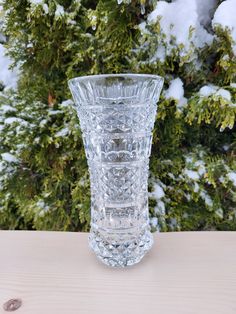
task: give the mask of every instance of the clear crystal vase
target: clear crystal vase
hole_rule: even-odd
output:
[[[137,263],[152,246],[153,240],[149,225],[148,196],[147,184],[148,178],[149,158],[151,150],[152,134],[155,119],[157,104],[163,83],[163,78],[155,75],[135,74],[112,74],[110,75],[100,75],[74,78],[69,81],[69,86],[73,96],[76,109],[80,122],[85,150],[89,168],[91,191],[91,229],[89,239],[90,247],[105,264],[117,267],[122,267]]]

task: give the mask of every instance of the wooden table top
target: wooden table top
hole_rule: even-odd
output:
[[[102,264],[89,249],[87,243],[88,234],[84,233],[17,231],[0,231],[0,314],[6,314],[11,308],[17,314],[82,314],[86,313],[107,314],[205,314],[236,314],[236,232],[196,232],[158,233],[154,235],[155,243],[152,249],[140,263],[132,267],[121,269],[114,269]]]

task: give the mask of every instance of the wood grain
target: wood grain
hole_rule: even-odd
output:
[[[194,314],[236,314],[236,232],[203,232],[163,233],[155,234],[155,243],[153,248],[138,265],[124,269],[113,269],[101,264],[87,247],[87,233],[40,232],[24,231],[0,231],[0,314],[7,314],[3,307],[7,300],[16,299],[22,300],[22,305],[13,313],[20,314],[82,314],[86,313],[107,314]]]

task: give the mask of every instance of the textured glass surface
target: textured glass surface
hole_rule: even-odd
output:
[[[120,74],[118,75],[101,75],[76,78],[69,81],[69,85],[75,102],[75,108],[79,118],[83,136],[84,145],[89,167],[91,187],[91,229],[89,239],[90,246],[99,258],[105,263],[111,266],[127,266],[138,262],[151,247],[153,241],[149,226],[148,197],[147,186],[149,159],[151,150],[152,134],[159,96],[164,80],[158,76],[150,75]]]

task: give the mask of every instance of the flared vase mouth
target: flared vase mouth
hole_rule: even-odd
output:
[[[90,81],[93,80],[97,80],[109,78],[125,78],[145,80],[146,79],[156,80],[160,81],[164,83],[164,78],[158,75],[148,74],[144,74],[127,73],[123,73],[119,74],[107,74],[91,75],[85,76],[75,77],[67,81],[69,85],[77,82],[77,83],[86,81],[86,80]]]
[[[74,99],[76,106],[88,106],[116,104],[124,104],[128,105],[143,104],[146,102],[157,102],[163,86],[164,80],[162,76],[150,74],[137,74],[129,73],[127,74],[105,74],[76,77],[69,80],[68,84]]]

